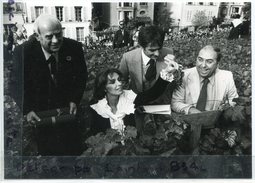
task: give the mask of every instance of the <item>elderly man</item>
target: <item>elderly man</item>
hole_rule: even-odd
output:
[[[210,45],[207,45],[201,49],[198,55],[196,62],[196,67],[185,70],[185,73],[183,79],[183,83],[181,87],[173,93],[172,100],[172,108],[175,112],[186,113],[184,114],[198,113],[202,111],[217,110],[220,106],[220,105],[228,102],[230,105],[234,105],[233,99],[238,97],[237,91],[234,82],[232,73],[229,71],[219,69],[218,66],[221,57],[220,50]]]
[[[62,34],[62,27],[60,21],[52,15],[47,15],[43,14],[37,18],[34,25],[35,37],[26,42],[16,49],[14,57],[20,68],[24,67],[24,77],[23,112],[26,116],[28,122],[41,121],[36,112],[65,107],[70,107],[70,114],[76,114],[77,109],[83,94],[85,88],[87,76],[87,70],[81,43],[70,39],[64,38]],[[76,136],[76,130],[73,123],[62,127],[58,126],[50,128],[42,128],[38,129],[38,146],[39,154],[44,155],[72,155],[80,153],[79,147],[75,146],[79,140]]]

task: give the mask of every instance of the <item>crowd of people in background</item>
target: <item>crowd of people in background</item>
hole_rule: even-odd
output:
[[[224,33],[229,33],[228,39],[236,39],[241,37],[245,37],[250,35],[250,22],[245,19],[235,18],[231,23],[227,24],[223,24],[217,19],[214,16],[211,24],[205,27],[199,27],[195,29],[188,30],[188,28],[180,29],[180,27],[176,27],[170,28],[166,33],[165,40],[176,40],[192,38],[211,38],[216,35]],[[102,31],[101,34],[93,33],[86,37],[85,45],[87,49],[94,49],[99,47],[97,46],[106,47],[121,48],[127,46],[132,46],[136,47],[138,44],[138,35],[141,28],[145,26],[145,23],[139,22],[133,28],[129,29],[122,20],[119,24],[119,28],[117,31],[113,31],[107,32]]]

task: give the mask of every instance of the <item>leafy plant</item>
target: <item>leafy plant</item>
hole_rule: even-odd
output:
[[[208,20],[207,15],[206,17],[205,11],[198,11],[194,16],[192,20],[192,24],[197,28],[198,27],[204,26],[207,26],[209,21]]]

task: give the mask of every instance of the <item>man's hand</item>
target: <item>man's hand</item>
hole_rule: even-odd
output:
[[[76,115],[77,109],[77,107],[75,103],[71,102],[70,103],[70,114],[72,114]]]
[[[200,113],[202,112],[194,107],[191,107],[188,112],[188,114],[191,114]]]
[[[31,123],[34,124],[35,124],[35,121],[41,121],[41,120],[34,111],[30,111],[26,116],[26,120]]]

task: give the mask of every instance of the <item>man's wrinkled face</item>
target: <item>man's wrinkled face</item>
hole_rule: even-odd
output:
[[[38,39],[41,45],[47,52],[51,53],[58,52],[62,44],[63,40],[62,30],[61,26],[57,25],[53,25],[51,26],[44,26],[40,27],[40,34],[38,35]]]
[[[159,56],[161,47],[157,45],[151,45],[151,43],[149,43],[144,49],[143,47],[144,53],[145,55],[151,59],[157,60],[157,59]]]
[[[217,54],[212,48],[210,49],[203,49],[200,51],[196,61],[196,67],[199,75],[204,78],[207,77],[209,77],[213,75],[218,66],[217,58]]]

